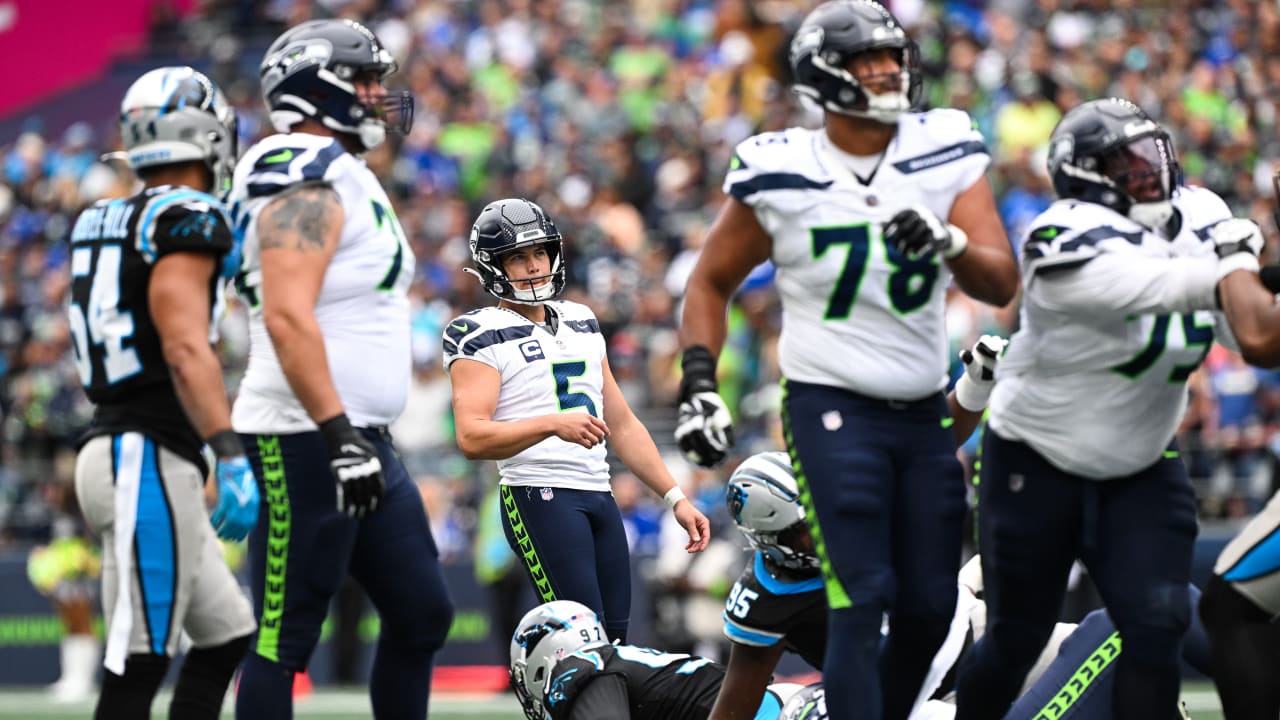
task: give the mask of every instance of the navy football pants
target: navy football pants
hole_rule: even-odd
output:
[[[1123,652],[1123,642],[1105,610],[1097,610],[1086,615],[1077,628],[1064,641],[1057,656],[1038,680],[1011,708],[1003,720],[1114,720],[1112,702],[1116,672],[1116,662]],[[1206,675],[1211,671],[1208,653],[1208,642],[1203,625],[1193,619],[1184,639],[1182,657],[1192,667]],[[1195,586],[1188,586],[1189,601],[1193,607],[1199,602],[1200,592]],[[1176,720],[1181,716],[1172,705],[1162,715],[1170,720]]]
[[[964,507],[963,477],[949,425],[949,409],[942,393],[914,402],[899,403],[867,398],[837,388],[787,381],[783,409],[788,442],[809,524],[821,559],[829,607],[828,643],[824,660],[827,704],[832,718],[848,720],[905,720],[933,657],[946,636],[955,609]],[[892,629],[882,651],[880,645],[881,617],[888,609]]]
[[[600,617],[611,640],[626,641],[631,601],[630,556],[622,517],[611,492],[546,487],[502,485],[500,491],[503,513],[503,528],[509,545],[521,560],[539,601],[572,600],[592,608]]]
[[[252,596],[260,627],[242,678],[237,718],[277,717],[273,699],[246,697],[245,689],[270,686],[277,691],[277,677],[254,677],[304,670],[317,642],[332,598],[348,571],[358,581],[378,612],[381,625],[371,680],[375,717],[425,717],[433,653],[443,645],[452,620],[453,611],[419,491],[396,454],[388,436],[371,429],[359,429],[377,450],[386,480],[386,492],[377,510],[358,521],[337,510],[335,483],[329,471],[327,452],[320,432],[285,435],[241,435],[262,490],[263,506],[259,522],[249,539]]]
[[[1114,715],[1125,720],[1166,719],[1179,694],[1179,647],[1191,617],[1187,591],[1196,525],[1194,495],[1182,461],[1172,449],[1160,461],[1131,476],[1098,482],[1060,471],[1024,443],[1007,440],[988,428],[984,434],[979,485],[978,524],[988,622],[986,634],[966,657],[960,669],[957,720],[995,720],[1004,716],[1058,618],[1072,561],[1078,557],[1084,562],[1123,640],[1124,651],[1116,660]]]

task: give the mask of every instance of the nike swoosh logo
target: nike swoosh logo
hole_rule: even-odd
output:
[[[468,326],[464,324],[451,323],[451,327],[461,332],[465,332],[468,330]]]
[[[263,164],[275,164],[285,162],[287,162],[293,158],[294,154],[292,149],[285,148],[272,155],[265,156],[261,159]]]

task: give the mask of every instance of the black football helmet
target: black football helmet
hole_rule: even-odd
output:
[[[565,284],[565,273],[562,237],[552,221],[538,204],[522,198],[509,198],[489,203],[474,222],[470,237],[470,248],[475,267],[463,269],[478,277],[484,289],[496,298],[518,303],[536,305],[556,297],[563,291]],[[502,256],[514,250],[534,245],[544,245],[550,259],[550,272],[546,275],[523,279],[515,285],[509,280],[503,265]]]
[[[1121,98],[1106,98],[1086,102],[1067,112],[1058,123],[1050,138],[1048,168],[1057,196],[1105,205],[1149,228],[1161,227],[1172,218],[1171,196],[1181,180],[1181,171],[1169,133],[1136,105]]]
[[[278,132],[288,132],[292,126],[306,118],[314,118],[332,130],[356,137],[366,151],[382,143],[388,130],[401,134],[407,133],[412,124],[414,105],[412,96],[406,91],[389,93],[378,102],[365,104],[357,96],[354,80],[362,73],[374,72],[381,81],[396,71],[399,65],[374,34],[364,26],[351,20],[326,19],[307,21],[287,30],[272,43],[260,66],[262,89],[273,125]]]
[[[790,61],[794,74],[793,91],[811,98],[828,111],[875,120],[889,124],[896,123],[899,115],[916,107],[922,94],[922,78],[919,49],[891,13],[874,0],[832,0],[818,6],[803,21],[791,42]],[[868,91],[847,67],[858,53],[882,48],[900,49],[900,74],[897,91],[877,94]]]

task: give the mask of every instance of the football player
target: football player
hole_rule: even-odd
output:
[[[387,194],[361,156],[384,141],[387,132],[407,132],[412,119],[413,99],[407,92],[389,93],[382,83],[398,66],[372,31],[350,20],[310,20],[287,30],[270,45],[260,67],[262,89],[275,131],[246,152],[236,169],[230,200],[231,216],[244,237],[244,261],[236,284],[250,311],[249,363],[233,409],[234,426],[245,440],[267,498],[267,511],[250,537],[251,586],[261,629],[241,675],[236,711],[239,719],[291,717],[293,675],[305,668],[319,638],[331,598],[348,572],[363,587],[379,614],[381,626],[371,670],[370,693],[374,717],[425,718],[434,654],[445,640],[453,612],[420,494],[397,454],[387,428],[406,403],[411,370],[409,289],[416,264]]]
[[[510,647],[510,683],[528,720],[704,720],[708,715],[724,676],[724,667],[706,658],[623,644],[611,644],[597,615],[579,602],[561,600],[539,605],[524,616],[515,630]],[[770,686],[758,701],[752,720],[775,720],[784,701],[801,686],[783,683]]]
[[[822,106],[826,127],[818,130],[795,128],[753,136],[738,145],[724,184],[727,197],[689,280],[680,330],[683,374],[676,440],[690,461],[709,467],[723,460],[732,441],[732,418],[716,390],[716,358],[725,339],[727,302],[753,267],[770,258],[775,265],[784,318],[778,352],[784,384],[783,421],[822,571],[831,615],[825,667],[839,670],[839,682],[829,684],[827,700],[835,716],[848,720],[905,719],[954,614],[965,501],[962,472],[947,425],[947,335],[944,323],[945,293],[952,281],[969,296],[998,307],[1012,301],[1019,285],[1016,264],[985,175],[990,156],[969,115],[953,109],[914,112],[922,90],[918,48],[892,14],[873,0],[831,0],[811,11],[797,31],[789,52],[797,92]],[[882,652],[877,639],[884,610],[895,629]]]
[[[444,365],[451,379],[457,443],[467,458],[498,460],[504,531],[511,548],[521,559],[540,602],[571,598],[598,612],[611,639],[626,641],[631,599],[629,551],[621,515],[611,493],[606,441],[641,481],[665,499],[689,537],[686,550],[700,553],[710,540],[708,520],[687,499],[666,468],[650,435],[634,414],[611,373],[601,328],[588,306],[558,298],[566,283],[562,235],[539,205],[513,197],[488,204],[475,221],[470,238],[474,274],[499,304],[460,315],[445,326],[443,344]]]
[[[259,492],[244,449],[232,428],[221,368],[211,345],[223,307],[222,287],[235,259],[233,233],[219,201],[211,193],[222,190],[237,159],[236,117],[216,84],[190,67],[163,67],[144,74],[131,85],[120,107],[121,153],[145,185],[140,193],[128,198],[98,201],[79,216],[71,232],[71,300],[68,310],[76,365],[83,385],[96,410],[75,465],[75,492],[86,521],[103,538],[102,571],[106,641],[104,678],[94,717],[126,720],[151,718],[150,707],[184,631],[194,643],[184,660],[170,709],[171,717],[217,718],[233,671],[245,653],[255,625],[248,601],[224,561],[216,537],[242,540],[258,520]],[[213,450],[218,499],[210,527],[203,491],[210,464],[201,451],[206,444]]]
[[[1270,720],[1280,713],[1280,622],[1280,493],[1275,494],[1267,505],[1222,551],[1198,609],[1210,634],[1215,670],[1215,681],[1227,720]],[[1259,276],[1245,270],[1228,274],[1219,285],[1218,292],[1223,311],[1247,361],[1265,367],[1280,365],[1280,308],[1272,289],[1265,287]],[[1242,245],[1256,254],[1264,243],[1260,228],[1248,219],[1232,219],[1214,226],[1211,236],[1220,250]],[[1269,266],[1261,272],[1277,272],[1277,266]],[[1274,180],[1280,196],[1280,174]]]
[[[725,495],[729,510],[755,551],[753,561],[734,585],[725,606],[725,633],[732,642],[725,678],[710,717],[714,720],[752,719],[783,650],[795,652],[815,667],[821,667],[826,636],[825,600],[812,543],[797,496],[797,487],[785,452],[765,452],[748,458],[731,475]],[[1018,702],[1006,718],[1029,720],[1057,701],[1056,717],[1101,720],[1112,717],[1110,699],[1115,673],[1109,667],[1122,649],[1114,625],[1102,610],[1088,614],[1080,625],[1058,623],[1023,685]],[[935,657],[909,717],[913,720],[952,716],[956,667],[974,639],[982,637],[986,626],[982,574],[977,556],[959,572],[957,609],[948,637]],[[1209,674],[1207,639],[1202,627],[1195,622],[1184,640],[1183,655],[1190,665]],[[1198,589],[1187,586],[1192,604],[1199,598]],[[1173,706],[1166,717],[1175,718]],[[936,701],[947,700],[944,708]]]
[[[1246,243],[1214,243],[1211,228],[1231,216],[1225,202],[1207,189],[1179,185],[1179,167],[1168,133],[1130,101],[1110,98],[1086,102],[1065,114],[1051,136],[1048,166],[1059,200],[1034,220],[1022,247],[1023,298],[1020,327],[1001,363],[983,443],[978,506],[979,544],[987,587],[988,629],[960,670],[958,719],[994,720],[1004,715],[1053,627],[1072,563],[1079,557],[1089,571],[1125,644],[1116,662],[1113,716],[1129,719],[1164,718],[1178,700],[1180,646],[1191,616],[1187,587],[1197,526],[1194,493],[1172,437],[1187,404],[1186,380],[1203,359],[1222,324],[1215,296],[1221,279],[1238,270],[1256,271],[1259,264]]]

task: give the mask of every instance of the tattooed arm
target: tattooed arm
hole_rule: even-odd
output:
[[[322,333],[313,312],[328,265],[338,245],[344,222],[344,212],[337,193],[327,185],[300,185],[272,201],[260,214],[257,227],[260,245],[262,307],[264,322],[289,385],[312,419],[318,422],[342,414],[343,408],[330,374]]]

